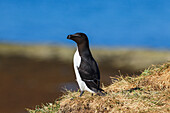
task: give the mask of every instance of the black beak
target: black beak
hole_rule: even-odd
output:
[[[68,34],[67,39],[71,39],[71,37],[73,36],[69,35]]]

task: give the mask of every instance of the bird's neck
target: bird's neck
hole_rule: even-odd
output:
[[[89,44],[90,43],[84,43],[76,45],[78,46],[78,49],[80,56],[92,56],[90,51]]]

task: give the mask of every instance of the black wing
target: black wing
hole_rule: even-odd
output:
[[[87,59],[83,57],[81,59],[81,63],[79,68],[78,69],[80,75],[82,79],[86,84],[88,88],[89,88],[95,92],[98,92],[98,90],[102,90],[101,91],[103,90],[99,88],[100,86],[100,74],[97,64],[93,58],[89,58]]]

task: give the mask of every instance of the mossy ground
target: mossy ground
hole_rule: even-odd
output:
[[[67,91],[62,97],[58,99],[53,103],[49,103],[45,105],[40,106],[36,106],[35,110],[27,109],[30,113],[50,113],[65,112],[84,113],[89,112],[93,113],[104,112],[116,112],[137,113],[135,112],[141,113],[146,112],[153,113],[162,112],[160,113],[166,112],[170,112],[170,62],[169,62],[162,65],[154,65],[144,70],[142,74],[136,77],[122,77],[121,75],[118,77],[111,77],[111,78],[113,82],[110,86],[106,87],[102,86],[105,91],[108,92],[106,96],[91,95],[91,94],[87,92],[86,91],[82,97],[78,97],[80,93],[81,92],[75,92]]]

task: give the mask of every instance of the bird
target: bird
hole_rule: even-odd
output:
[[[81,91],[79,97],[81,97],[83,95],[84,91],[88,91],[88,92],[92,93],[92,96],[95,93],[99,95],[104,96],[105,94],[104,90],[100,88],[100,73],[97,62],[95,60],[93,57],[89,47],[89,41],[87,35],[85,33],[77,32],[79,33],[72,34],[67,36],[67,39],[73,40],[77,45],[77,49],[74,55],[73,59],[74,69],[76,77],[76,80]]]

